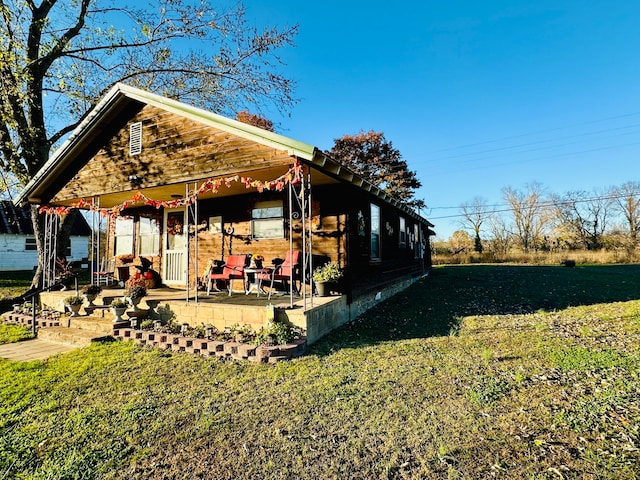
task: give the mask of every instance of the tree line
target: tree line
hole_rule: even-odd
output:
[[[532,182],[519,189],[510,186],[502,189],[503,205],[491,205],[482,197],[478,196],[460,205],[460,225],[462,229],[455,232],[450,241],[462,248],[466,246],[476,252],[481,253],[487,249],[496,254],[504,254],[514,249],[519,249],[525,253],[536,251],[591,250],[626,248],[630,250],[637,249],[640,224],[640,182],[629,181],[619,186],[598,189],[569,191],[562,194],[547,193],[541,183]]]

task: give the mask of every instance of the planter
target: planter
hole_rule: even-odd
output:
[[[93,301],[97,298],[97,294],[85,294],[83,295],[87,302],[90,307],[94,307]]]
[[[138,306],[142,299],[142,297],[133,298],[131,297],[127,297],[128,300],[134,308]]]
[[[71,312],[71,317],[78,317],[80,316],[79,311],[82,306],[81,304],[77,304],[73,305],[67,305],[67,306]]]
[[[155,310],[158,306],[160,302],[159,300],[154,300],[148,299],[146,302],[149,309],[147,313],[147,318],[151,319],[156,320],[160,319],[160,315]]]
[[[318,292],[318,296],[323,297],[329,296],[331,291],[335,286],[336,285],[332,282],[315,282],[316,288]]]
[[[114,318],[113,323],[125,321],[123,320],[122,315],[126,312],[127,308],[128,307],[112,307],[111,310],[114,315],[115,315],[115,320]]]

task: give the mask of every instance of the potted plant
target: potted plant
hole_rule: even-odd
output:
[[[55,262],[55,276],[56,282],[62,285],[62,290],[67,290],[70,284],[76,276],[73,271],[73,267],[72,263],[68,262],[66,258],[57,258]]]
[[[92,307],[94,306],[93,302],[96,298],[99,293],[101,293],[102,289],[101,287],[97,285],[90,284],[82,287],[81,292],[84,296],[90,306]]]
[[[122,298],[117,298],[112,301],[110,305],[112,311],[115,316],[114,322],[119,322],[123,321],[122,315],[124,314],[128,306],[128,302]]]
[[[343,274],[338,265],[334,263],[328,263],[315,269],[313,273],[313,279],[317,289],[319,296],[328,296],[332,287],[342,278]]]
[[[142,298],[146,296],[147,292],[145,287],[141,285],[133,285],[129,286],[125,292],[125,298],[126,296],[135,308],[140,302]]]
[[[68,307],[71,312],[71,317],[79,317],[79,311],[84,301],[83,297],[79,296],[69,296],[64,299],[64,304]]]

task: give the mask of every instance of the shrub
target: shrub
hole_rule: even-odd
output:
[[[99,285],[90,284],[82,287],[81,291],[83,294],[90,295],[96,295],[100,293],[101,293],[102,289]]]
[[[125,292],[125,296],[134,299],[142,298],[146,296],[147,292],[145,287],[140,285],[136,285],[129,287]]]
[[[83,297],[79,296],[69,296],[64,299],[64,303],[69,306],[76,305],[82,305],[84,301]]]
[[[314,270],[313,275],[313,280],[316,282],[336,282],[341,278],[343,274],[338,265],[334,263],[328,263]]]
[[[254,343],[257,345],[263,345],[261,344],[271,343],[270,338],[278,345],[286,344],[302,335],[301,329],[289,323],[274,320],[267,323],[266,327],[263,327],[256,335]]]
[[[110,306],[113,308],[124,308],[128,307],[128,302],[126,301],[122,298],[116,298],[111,302]]]

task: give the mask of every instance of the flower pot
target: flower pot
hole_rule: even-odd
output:
[[[113,320],[114,324],[116,322],[121,322],[125,320],[121,316],[126,312],[127,308],[128,307],[112,307],[111,309],[113,314],[115,315],[115,319]]]
[[[159,300],[155,300],[147,299],[146,302],[149,309],[146,317],[151,319],[156,320],[160,319],[160,315],[155,310],[159,304],[160,302]]]
[[[133,307],[137,307],[141,301],[142,299],[142,297],[133,298],[131,297],[127,297],[129,302],[130,302]]]
[[[71,312],[71,317],[78,317],[80,316],[79,311],[82,306],[81,304],[76,304],[72,305],[67,305],[67,306]]]
[[[329,296],[334,283],[330,282],[316,282],[315,284],[318,292],[318,296],[323,297]]]
[[[88,293],[84,294],[84,297],[88,303],[90,307],[94,307],[93,301],[97,298],[97,294],[91,294]]]

